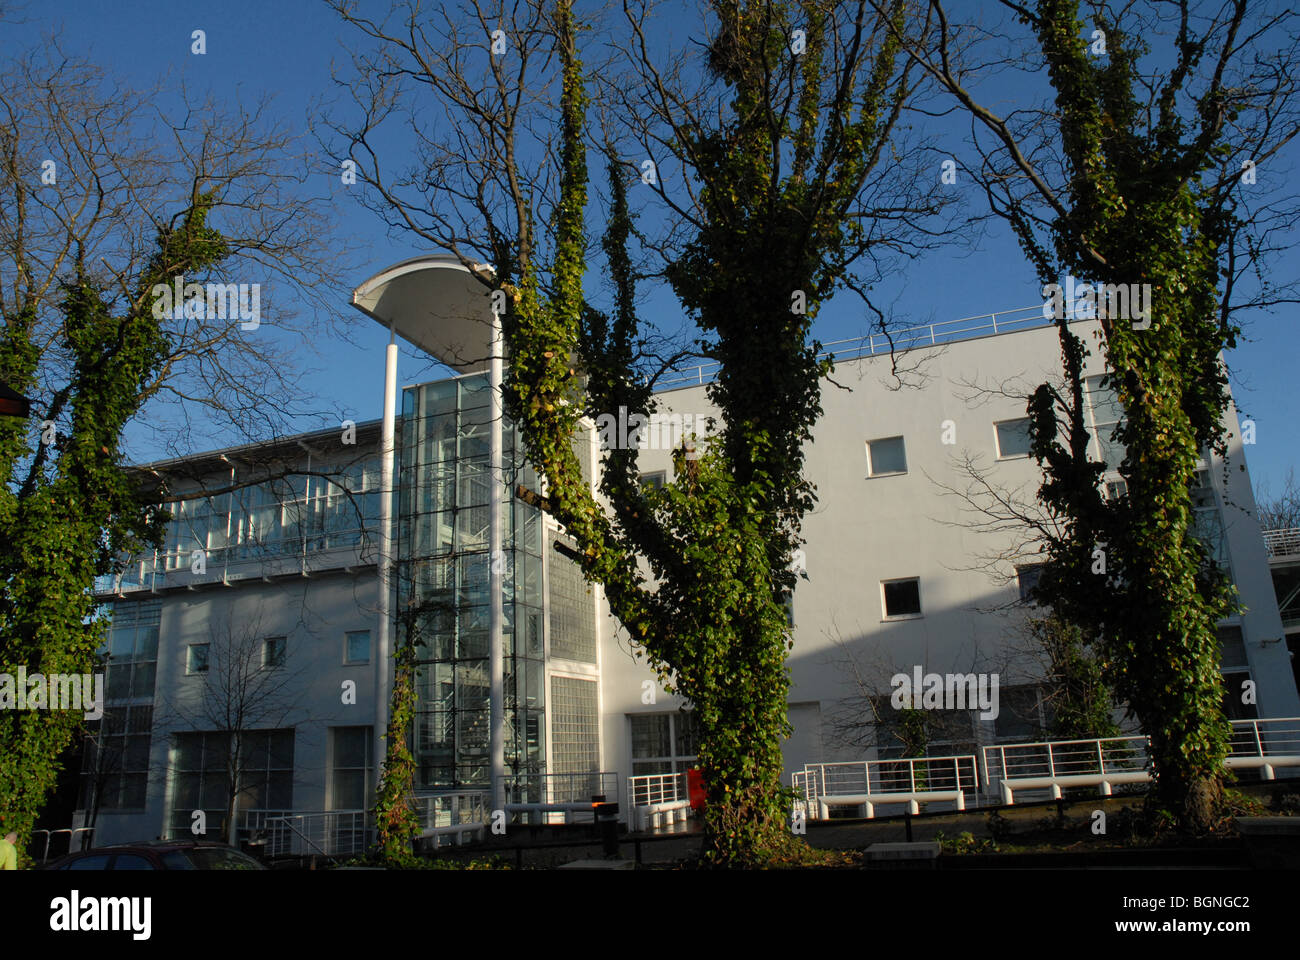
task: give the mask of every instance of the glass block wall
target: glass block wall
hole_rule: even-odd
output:
[[[557,544],[573,551],[573,542],[561,537],[552,537],[553,548],[548,557],[549,569],[551,656],[592,664],[597,662],[596,624],[593,615],[592,591],[586,581],[578,564],[556,549]]]
[[[412,734],[417,789],[490,788],[489,570],[489,452],[491,416],[487,375],[477,374],[406,388],[403,397],[399,499],[398,640],[404,640],[405,620],[416,608],[425,643],[419,652],[416,717]],[[508,777],[545,773],[545,707],[541,513],[513,496],[517,483],[537,491],[535,472],[521,465],[515,429],[507,423],[503,440],[505,468],[503,514],[503,632],[500,640],[504,653],[505,766]]]

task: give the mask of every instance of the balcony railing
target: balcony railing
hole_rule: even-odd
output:
[[[1300,528],[1284,528],[1261,531],[1269,559],[1278,559],[1288,557],[1295,557],[1300,558]]]
[[[509,774],[504,777],[504,791],[507,804],[539,804],[543,805],[576,804],[590,805],[592,796],[604,795],[609,802],[619,802],[619,775],[615,772],[590,771],[578,773],[541,773]]]
[[[338,857],[359,856],[365,854],[373,842],[374,826],[369,813],[364,810],[319,811],[305,812],[255,809],[244,811],[241,838],[251,840],[259,837],[265,840],[264,855],[269,856],[315,856]]]
[[[824,344],[819,357],[824,358],[833,354],[837,361],[842,361],[1006,333],[1051,325],[1054,321],[1045,315],[1042,303],[1031,306],[935,323],[912,326],[884,333],[875,333],[862,337],[839,340]],[[678,368],[656,384],[657,391],[708,383],[715,377],[720,365],[716,361]]]
[[[415,796],[415,802],[422,838],[430,839],[435,847],[445,840],[457,844],[470,839],[480,839],[489,822],[491,801],[489,791],[464,791],[460,792]]]

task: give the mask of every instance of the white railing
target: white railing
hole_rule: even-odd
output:
[[[921,802],[954,802],[958,809],[964,809],[965,793],[977,791],[980,784],[975,755],[958,756],[905,758],[805,765],[802,777],[791,780],[795,788],[802,791],[810,816],[826,818],[832,806],[858,806],[868,818],[874,816],[874,806],[883,804],[906,803],[911,812],[916,813]]]
[[[631,828],[638,831],[651,827],[659,827],[684,822],[690,815],[690,801],[686,772],[670,774],[636,775],[628,778],[627,794],[629,806],[628,821]]]
[[[508,804],[537,804],[546,805],[579,804],[590,806],[592,796],[604,795],[609,802],[619,802],[619,775],[615,772],[590,771],[580,773],[508,774],[503,779],[506,800]]]
[[[420,795],[414,797],[422,838],[432,838],[436,847],[445,837],[457,845],[470,839],[481,838],[490,818],[491,797],[488,791],[464,791],[460,792]]]
[[[1272,559],[1287,557],[1300,557],[1300,528],[1282,528],[1262,531],[1267,556]]]
[[[954,342],[1050,325],[1055,321],[1045,315],[1042,303],[1026,307],[936,323],[918,325],[884,333],[876,333],[863,337],[844,339],[824,344],[819,359],[833,355],[837,361],[851,360],[874,355]],[[715,361],[673,369],[677,376],[659,380],[655,390],[671,389],[710,382],[718,371],[720,364]]]
[[[985,781],[990,790],[1000,794],[1003,804],[1013,804],[1016,790],[1048,789],[1053,799],[1061,799],[1063,786],[1098,786],[1103,796],[1109,796],[1115,784],[1150,782],[1149,738],[1143,735],[1111,738],[998,745],[984,748]],[[1268,718],[1231,721],[1230,751],[1224,762],[1230,769],[1251,768],[1260,769],[1264,780],[1275,779],[1275,768],[1300,766],[1300,718]]]
[[[1060,799],[1062,786],[1098,785],[1104,795],[1110,795],[1112,784],[1149,780],[1148,738],[1143,735],[1100,739],[997,745],[983,748],[986,784],[992,789],[998,786],[1004,804],[1013,804],[1015,789],[1049,789],[1054,799]]]
[[[92,835],[95,827],[82,827],[80,828],[63,828],[51,830],[42,828],[32,830],[33,840],[37,834],[44,834],[45,838],[43,850],[40,860],[43,864],[50,859],[50,850],[51,840],[55,835],[68,834],[68,848],[64,853],[78,852],[73,847],[78,833],[83,833],[88,836],[82,838],[82,848],[88,846],[87,842]],[[56,851],[56,857],[65,855]]]
[[[814,805],[816,801],[816,777],[810,770],[792,772],[791,783],[792,787],[802,799],[795,801],[797,805],[802,804],[802,808],[808,817],[814,816]]]
[[[300,812],[290,811],[244,810],[244,829],[251,839],[260,833],[266,841],[265,856],[358,856],[366,853],[372,843],[373,825],[366,810],[353,810]]]
[[[1231,768],[1259,768],[1265,781],[1275,779],[1274,768],[1281,766],[1300,766],[1300,718],[1265,718],[1233,721],[1229,755],[1224,763]]]

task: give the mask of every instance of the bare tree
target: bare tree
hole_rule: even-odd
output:
[[[1290,468],[1283,482],[1282,488],[1276,496],[1272,495],[1267,480],[1257,484],[1255,494],[1258,520],[1261,530],[1300,529],[1300,485],[1297,481],[1294,468]]]
[[[259,751],[273,749],[269,739],[275,732],[309,719],[299,702],[303,667],[289,667],[295,660],[287,637],[267,637],[261,615],[238,624],[228,617],[211,621],[206,649],[194,655],[202,659],[189,667],[201,674],[201,688],[190,696],[165,697],[161,724],[173,728],[173,736],[191,732],[212,736],[221,756],[226,799],[224,831],[230,845],[237,842],[239,812],[270,787],[264,770],[250,769],[248,762],[257,740]]]
[[[287,353],[311,348],[304,319],[332,300],[334,251],[326,251],[324,205],[305,188],[311,160],[264,104],[231,108],[185,95],[181,115],[170,113],[158,88],[140,91],[116,82],[53,38],[47,47],[0,64],[0,381],[31,400],[30,417],[0,419],[0,538],[13,547],[0,555],[0,665],[39,665],[48,672],[84,672],[100,640],[91,589],[95,576],[111,572],[120,555],[157,540],[163,515],[157,502],[141,496],[123,468],[129,426],[170,450],[201,440],[205,428],[240,437],[283,431],[292,413],[306,412],[311,401],[296,381]],[[70,716],[0,717],[0,750],[13,759],[0,770],[0,806],[13,811],[24,833],[53,783],[59,756],[76,735],[81,720]],[[299,314],[289,308],[294,298],[306,308]]]

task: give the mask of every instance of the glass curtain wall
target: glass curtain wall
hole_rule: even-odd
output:
[[[416,720],[411,735],[417,768],[416,785],[420,790],[490,789],[489,576],[493,559],[489,554],[489,453],[491,413],[487,374],[475,374],[404,389],[403,399],[399,511],[397,643],[405,642],[408,622],[418,627],[422,643],[418,653]],[[503,617],[505,768],[508,779],[536,783],[545,766],[545,667],[540,510],[514,498],[517,483],[538,490],[536,473],[521,464],[522,454],[513,425],[504,428],[503,541]]]

